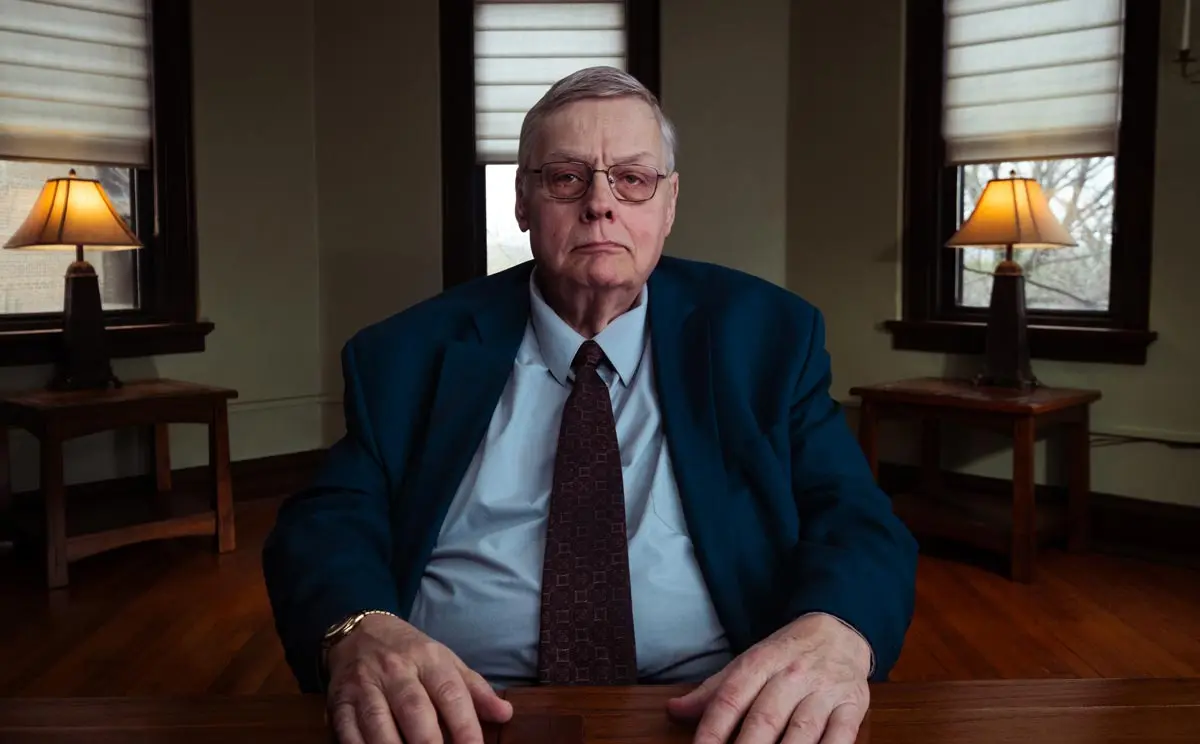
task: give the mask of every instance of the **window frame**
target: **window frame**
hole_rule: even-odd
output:
[[[475,155],[474,0],[439,0],[442,197],[442,262],[443,288],[447,289],[487,275],[486,201],[485,165],[477,163]],[[628,71],[660,99],[660,0],[625,0]]]
[[[199,352],[205,349],[205,338],[214,328],[212,323],[198,319],[198,260],[195,231],[192,142],[192,74],[190,0],[151,0],[153,93],[153,156],[151,168],[134,169],[131,191],[135,230],[145,246],[135,253],[139,303],[138,309],[104,311],[109,351],[112,358]],[[18,366],[56,362],[61,348],[63,312],[0,316],[0,366]]]
[[[1115,168],[1111,283],[1109,309],[1101,313],[1027,308],[1030,353],[1033,358],[1145,365],[1148,345],[1158,337],[1149,325],[1157,103],[1160,0],[1126,0],[1124,28],[1121,119]],[[907,5],[904,209],[902,276],[902,319],[885,321],[895,349],[972,354],[984,352],[988,308],[959,307],[955,301],[959,252],[943,246],[957,228],[958,194],[957,167],[944,165],[945,144],[941,133],[944,68],[944,0],[910,0]]]

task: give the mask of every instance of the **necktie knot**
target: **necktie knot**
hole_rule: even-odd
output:
[[[572,368],[578,373],[585,369],[596,369],[602,361],[606,359],[604,352],[597,342],[593,340],[587,340],[580,347],[572,363]]]

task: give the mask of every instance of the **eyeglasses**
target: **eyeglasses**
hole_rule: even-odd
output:
[[[540,169],[530,169],[531,173],[540,174],[543,188],[550,198],[562,201],[574,201],[584,196],[593,184],[595,172],[604,173],[616,198],[626,202],[644,202],[654,197],[659,181],[666,177],[651,166],[632,164],[614,166],[606,170],[593,168],[583,163],[573,162],[546,162]]]

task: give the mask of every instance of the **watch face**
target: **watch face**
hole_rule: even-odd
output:
[[[354,622],[354,616],[343,621],[326,632],[325,636],[325,640],[332,640],[345,632]]]

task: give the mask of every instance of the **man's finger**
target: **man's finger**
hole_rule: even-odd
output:
[[[382,691],[374,687],[365,687],[355,706],[358,729],[365,744],[401,744],[401,740],[387,699]]]
[[[397,726],[405,744],[435,744],[442,739],[437,718],[437,713],[426,691],[418,679],[410,677],[391,680],[388,689],[388,701]],[[366,744],[378,744],[369,738]]]
[[[779,741],[794,712],[811,691],[811,687],[801,675],[784,670],[770,679],[757,696],[744,717],[737,744],[774,744]]]
[[[805,697],[796,708],[790,718],[781,744],[820,744],[835,705],[840,701],[827,691],[820,691]]]
[[[762,688],[767,679],[744,667],[742,669],[727,676],[721,685],[709,697],[695,734],[694,744],[726,744],[734,730]]]
[[[856,740],[866,714],[866,712],[855,705],[849,704],[843,704],[834,708],[830,716],[822,739],[819,744],[854,744]]]
[[[436,710],[440,715],[450,736],[450,744],[483,744],[482,732],[471,694],[462,676],[454,665],[447,663],[438,663],[421,669],[420,679]]]
[[[713,692],[718,688],[728,675],[731,665],[727,665],[718,672],[705,680],[698,686],[684,695],[668,700],[667,707],[670,714],[681,719],[696,719],[702,715]]]
[[[460,662],[456,665],[468,689],[481,720],[497,723],[507,722],[512,717],[512,704],[500,697],[488,682],[479,674]]]
[[[333,709],[330,722],[338,744],[366,744],[359,730],[354,705],[348,702],[338,703]]]

